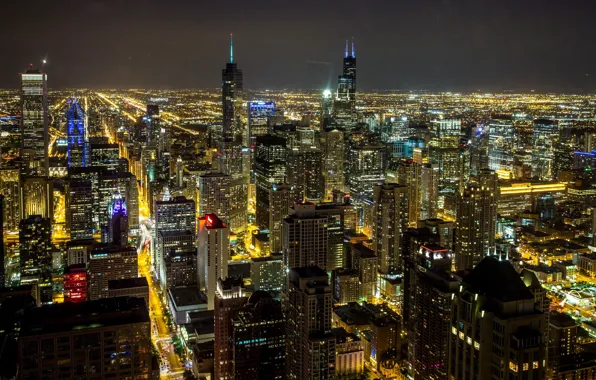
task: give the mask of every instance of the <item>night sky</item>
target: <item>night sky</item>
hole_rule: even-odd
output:
[[[2,43],[0,66],[0,88],[18,87],[18,75],[30,62],[38,64],[47,52],[49,84],[52,88],[80,87],[103,88],[209,88],[220,86],[221,71],[228,57],[229,32],[234,32],[235,59],[244,72],[245,88],[296,88],[305,89],[333,87],[340,68],[346,38],[354,37],[358,62],[358,88],[367,90],[382,89],[464,91],[473,90],[489,91],[535,89],[539,91],[596,91],[596,1],[562,0],[317,0],[283,1],[251,0],[77,0],[3,0],[1,4],[0,34]]]

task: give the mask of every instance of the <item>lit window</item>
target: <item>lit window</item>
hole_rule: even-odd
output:
[[[463,332],[459,332],[459,338],[462,340],[464,340],[464,333]]]
[[[523,371],[527,371],[529,368],[529,364],[527,363],[523,363]]]
[[[467,343],[468,345],[472,345],[472,341],[471,337],[467,337]]]
[[[479,350],[480,346],[478,342],[474,341],[474,349]]]
[[[512,362],[510,362],[509,365],[510,370],[514,372],[518,372],[518,368],[517,364],[516,364]]]
[[[457,335],[457,329],[454,327],[452,327],[452,333],[453,335]]]
[[[533,363],[533,367],[531,368],[535,369],[538,369],[539,367],[539,363],[538,361],[534,361]]]

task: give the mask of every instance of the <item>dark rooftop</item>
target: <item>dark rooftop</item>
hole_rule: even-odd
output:
[[[325,271],[317,266],[310,266],[308,267],[303,267],[293,268],[292,271],[296,272],[300,278],[326,277],[328,276],[326,271]]]
[[[207,300],[201,294],[197,286],[176,286],[178,287],[173,287],[168,290],[170,294],[170,299],[174,301],[176,307],[181,307],[207,303]]]
[[[140,277],[136,278],[130,278],[114,280],[108,280],[108,286],[109,290],[125,289],[130,288],[144,287],[148,287],[148,282],[146,277]]]
[[[149,314],[144,298],[126,297],[116,297],[78,303],[66,303],[49,305],[29,310],[24,315],[21,327],[20,336],[30,336],[104,327],[108,326],[127,325],[138,323],[150,323]]]
[[[493,257],[486,257],[462,280],[466,285],[472,288],[476,291],[498,299],[504,302],[525,299],[533,299],[532,294],[513,267],[509,261],[500,261]]]

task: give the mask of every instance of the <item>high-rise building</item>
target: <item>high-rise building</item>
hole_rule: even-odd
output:
[[[108,211],[109,218],[108,223],[108,242],[117,246],[128,246],[128,240],[129,225],[128,218],[128,208],[125,200],[119,192],[113,193],[113,198]]]
[[[19,238],[20,246],[20,257],[21,283],[23,284],[32,282],[37,283],[47,280],[51,277],[52,257],[52,246],[51,239],[52,235],[51,222],[50,218],[43,218],[39,215],[31,215],[27,219],[23,219],[20,224]]]
[[[196,235],[194,231],[187,230],[183,231],[162,231],[158,232],[157,243],[158,256],[162,258],[162,261],[158,275],[161,285],[164,290],[177,284],[181,285],[184,281],[188,285],[197,283],[198,279],[197,274],[197,248]],[[174,268],[179,268],[180,273],[171,273]]]
[[[93,206],[94,200],[91,181],[87,180],[72,180],[68,185],[68,191],[66,199],[66,216],[67,228],[70,232],[71,240],[80,240],[93,238]]]
[[[327,273],[317,266],[292,268],[289,273],[289,286],[284,297],[286,318],[286,373],[287,379],[329,379],[334,377],[335,351],[335,337],[331,334],[332,292]]]
[[[268,134],[268,124],[269,118],[275,114],[275,102],[256,101],[248,102],[248,123],[249,145],[251,147],[255,146],[257,137]]]
[[[285,182],[287,178],[286,168],[288,163],[288,151],[286,145],[286,139],[272,135],[263,135],[256,138],[255,155],[255,165],[254,169],[255,173],[256,201],[256,224],[262,229],[271,229],[270,220],[270,212],[271,190],[274,185]]]
[[[157,249],[155,242],[160,231],[196,231],[196,213],[195,202],[184,197],[177,197],[168,201],[156,201],[154,206],[155,226],[152,230],[154,234],[152,242],[154,242],[152,247],[153,253],[153,264],[155,273],[161,273],[161,266],[164,258],[160,256],[161,252]]]
[[[515,128],[513,124],[513,119],[509,116],[502,116],[492,119],[488,125],[488,168],[497,171],[506,171],[512,175],[514,172],[514,156],[512,153],[516,146]],[[478,170],[483,169],[478,167]]]
[[[112,280],[138,277],[138,261],[136,248],[132,247],[113,246],[103,245],[97,247],[90,253],[88,265],[89,280],[89,300],[95,300],[108,297],[109,293],[108,282]]]
[[[316,205],[312,203],[294,205],[293,213],[284,219],[282,230],[283,235],[282,244],[285,267],[289,269],[308,266],[315,265],[321,268],[327,268],[329,244],[328,220],[327,216],[316,212]]]
[[[338,86],[336,94],[336,98],[333,105],[335,118],[341,120],[346,120],[346,122],[354,122],[356,118],[356,60],[353,40],[352,45],[351,54],[348,53],[348,42],[347,40],[343,62],[343,69],[342,73],[338,78]]]
[[[269,232],[270,248],[271,252],[276,253],[281,252],[283,248],[282,244],[283,240],[282,228],[284,219],[291,213],[291,207],[294,203],[296,196],[294,188],[286,184],[273,184],[269,191],[268,214],[269,222],[268,220]]]
[[[285,320],[280,302],[273,299],[266,291],[257,291],[251,295],[247,302],[235,315],[232,320],[232,337],[234,345],[234,380],[273,379],[285,379]]]
[[[92,143],[89,145],[90,155],[90,166],[103,166],[112,171],[119,171],[121,164],[119,154],[119,144],[99,143]]]
[[[242,173],[242,146],[247,144],[243,122],[241,116],[243,92],[243,78],[242,71],[238,69],[237,64],[234,60],[233,53],[232,35],[230,35],[230,59],[226,64],[226,68],[222,70],[222,93],[223,115],[222,137],[219,142],[219,151],[221,154],[221,160],[220,171],[226,174],[237,175]]]
[[[214,348],[214,368],[215,378],[224,380],[227,379],[234,379],[235,371],[235,362],[234,358],[235,348],[233,318],[245,304],[248,299],[241,279],[233,278],[223,279],[221,278],[216,281],[216,286],[214,304],[214,333],[215,337]]]
[[[75,265],[70,265],[65,268],[63,280],[64,288],[64,302],[71,302],[75,303],[87,301],[87,269],[85,264],[73,264]]]
[[[19,333],[17,363],[18,370],[17,379],[40,378],[42,373],[60,373],[79,378],[150,379],[152,363],[151,323],[147,306],[142,298],[119,297],[87,302],[55,304],[38,308],[28,308],[24,314]],[[86,328],[75,328],[83,325]]]
[[[296,190],[302,200],[319,201],[323,198],[324,194],[323,163],[323,153],[315,146],[311,146],[307,148],[297,149],[293,149],[288,158],[289,160],[288,181]]]
[[[272,255],[270,256],[252,258],[250,262],[250,274],[253,285],[254,291],[281,292],[285,276],[280,275],[283,271],[283,257],[280,255]]]
[[[408,328],[409,346],[408,354],[414,379],[447,379],[451,318],[451,303],[452,295],[457,289],[458,281],[449,274],[451,267],[451,255],[447,249],[436,245],[428,244],[420,246],[418,252],[414,252],[408,264],[410,267],[409,286],[411,290],[408,292],[411,298],[409,313],[409,324]]]
[[[350,192],[357,196],[361,196],[372,197],[373,189],[374,186],[384,182],[385,178],[384,162],[385,146],[378,144],[361,144],[350,147],[347,153],[347,166],[346,179],[349,186]]]
[[[128,216],[129,227],[131,231],[136,231],[139,227],[139,206],[137,178],[132,174],[128,172],[110,172],[112,173],[100,175],[97,181],[96,210],[98,215],[96,219],[99,226],[107,226],[110,216],[108,212],[113,199],[114,193],[118,192],[126,201]]]
[[[439,195],[438,187],[440,174],[438,165],[428,163],[422,165],[421,172],[420,210],[420,219],[428,219],[437,217],[438,209],[437,199]]]
[[[53,181],[44,177],[29,177],[22,180],[21,193],[21,204],[23,208],[21,215],[22,219],[26,219],[32,215],[40,215],[44,218],[54,218],[53,207]]]
[[[460,270],[472,268],[480,262],[483,257],[494,255],[496,251],[495,239],[496,233],[496,225],[499,190],[496,173],[488,169],[483,169],[474,181],[469,182],[463,192],[459,195],[457,203],[456,235],[455,242],[455,263],[456,269]]]
[[[352,268],[357,271],[360,286],[359,295],[359,299],[363,300],[367,302],[372,302],[375,295],[375,290],[377,283],[377,274],[378,260],[374,251],[360,243],[359,244],[350,244],[350,259]]]
[[[4,230],[3,226],[4,224],[4,215],[5,201],[5,197],[0,193],[0,289],[3,289],[5,286],[5,249]]]
[[[559,138],[559,125],[556,120],[542,119],[535,119],[532,128],[533,133],[532,138],[532,178],[543,181],[549,181],[554,179],[556,174],[554,169],[554,163],[555,147]]]
[[[576,354],[579,346],[577,340],[578,336],[578,328],[577,324],[573,318],[567,314],[562,313],[555,311],[549,312],[548,321],[549,325],[548,332],[548,354],[547,369],[550,376],[559,373],[559,369],[562,359]]]
[[[198,258],[201,271],[199,275],[200,281],[200,287],[204,290],[207,295],[208,303],[208,309],[213,310],[214,306],[216,289],[219,279],[225,280],[228,276],[228,262],[230,255],[230,232],[228,227],[214,214],[207,214],[199,219]]]
[[[374,186],[374,211],[373,234],[373,249],[378,257],[379,267],[379,271],[384,274],[398,274],[403,273],[402,242],[402,236],[408,226],[408,187],[395,184],[386,184]]]
[[[21,125],[22,129],[21,156],[25,162],[27,162],[32,172],[40,176],[46,176],[49,172],[49,159],[48,155],[49,137],[48,129],[49,123],[48,103],[47,94],[47,75],[39,70],[30,66],[25,72],[21,74],[21,104],[22,112]]]
[[[4,197],[4,205],[3,214],[4,228],[10,232],[18,230],[22,212],[21,205],[21,192],[20,169],[5,168],[7,169],[0,169],[0,192]]]
[[[534,379],[545,379],[546,344],[544,337],[547,322],[544,314],[536,308],[534,296],[508,261],[499,261],[493,257],[485,257],[462,281],[452,300],[448,371],[448,376],[458,379],[477,378],[506,379],[521,378]]]
[[[217,172],[210,172],[202,175],[198,178],[199,208],[199,215],[202,216],[213,213],[217,214],[221,219],[229,223],[230,209],[230,189],[232,178],[231,176]]]
[[[345,163],[344,161],[345,151],[344,132],[338,129],[330,129],[321,131],[321,145],[323,153],[323,171],[325,195],[325,200],[329,200],[332,196],[333,190],[344,190],[344,167]]]
[[[397,183],[408,187],[408,220],[409,226],[415,226],[421,215],[422,199],[422,166],[410,160],[401,160],[397,167]]]
[[[68,167],[86,167],[89,159],[87,145],[88,145],[86,131],[86,121],[84,112],[82,108],[75,97],[66,113],[67,127],[67,159]]]
[[[350,269],[344,269],[342,268],[333,270],[332,279],[333,277],[333,296],[335,304],[344,305],[353,302],[359,302],[360,298],[360,283],[358,271]]]

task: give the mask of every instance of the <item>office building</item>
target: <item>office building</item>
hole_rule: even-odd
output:
[[[296,204],[293,210],[293,213],[283,220],[282,234],[283,232],[282,244],[284,259],[284,266],[288,269],[315,265],[321,268],[327,268],[328,262],[329,241],[328,220],[327,216],[316,212],[316,205],[311,203],[304,204]]]
[[[139,206],[137,178],[132,174],[128,172],[109,172],[99,176],[97,180],[97,185],[96,204],[98,217],[96,222],[101,226],[106,226],[110,216],[108,212],[114,193],[119,192],[122,197],[126,200],[128,216],[129,227],[131,231],[137,231],[139,227]]]
[[[350,147],[347,154],[346,181],[353,196],[359,196],[372,197],[373,187],[384,182],[385,178],[384,162],[385,148],[382,144],[366,144],[364,143]]]
[[[4,205],[3,214],[4,228],[10,232],[18,230],[21,217],[21,192],[20,169],[5,168],[7,169],[0,169],[0,192],[4,197]]]
[[[458,291],[454,295],[451,308],[451,325],[449,351],[448,376],[456,378],[478,378],[507,379],[524,377],[528,379],[545,379],[546,344],[544,337],[547,322],[544,314],[536,308],[534,296],[508,261],[499,261],[493,257],[485,257],[462,281]]]
[[[280,275],[283,273],[283,256],[279,255],[271,255],[271,256],[252,258],[250,262],[250,274],[254,290],[256,291],[281,292],[284,280],[284,276]]]
[[[236,314],[246,303],[248,299],[241,279],[233,278],[224,279],[220,278],[216,281],[216,287],[214,299],[214,333],[215,337],[214,348],[214,368],[215,378],[224,380],[227,379],[234,379],[235,371],[235,357],[234,359],[235,348],[233,318]]]
[[[55,376],[85,378],[90,377],[120,379],[148,379],[151,372],[151,324],[147,307],[143,299],[119,297],[87,302],[58,304],[29,309],[24,314],[17,343],[18,359],[18,369],[17,379],[41,378],[43,374],[53,373]],[[85,328],[72,328],[77,326],[85,326]]]
[[[280,302],[273,299],[266,291],[257,291],[251,295],[245,305],[232,317],[232,336],[234,347],[234,380],[273,379],[285,379],[285,320]]]
[[[21,283],[35,282],[39,283],[48,279],[52,276],[50,272],[52,265],[52,237],[51,220],[47,218],[43,218],[39,215],[31,215],[27,219],[23,219],[20,224],[19,238],[20,246],[20,255]]]
[[[294,203],[296,196],[296,192],[292,186],[285,184],[273,184],[269,190],[268,215],[268,219],[270,248],[271,252],[276,253],[281,252],[283,248],[282,245],[283,238],[282,231],[283,221],[291,212],[291,207]]]
[[[549,313],[548,321],[549,325],[548,332],[548,356],[547,369],[549,376],[553,376],[559,372],[561,361],[577,353],[579,346],[577,341],[578,335],[578,327],[574,319],[569,315],[555,311]]]
[[[513,119],[509,116],[504,115],[497,118],[493,118],[488,125],[488,167],[489,169],[513,175],[515,171],[514,166],[514,156],[513,151],[517,148],[515,132],[515,128],[513,124]],[[477,168],[479,170],[484,168]]]
[[[230,36],[230,59],[226,64],[226,68],[222,70],[222,94],[223,116],[222,136],[219,140],[220,166],[220,171],[226,174],[233,175],[241,175],[243,171],[242,164],[242,146],[247,144],[243,122],[241,117],[242,113],[243,85],[243,78],[242,71],[238,69],[237,64],[234,60],[233,53],[232,36]]]
[[[335,347],[336,351],[335,360],[335,373],[338,378],[345,378],[362,376],[364,372],[364,368],[365,364],[363,342],[356,334],[351,334],[342,328],[335,328],[331,331],[334,336],[336,341]]]
[[[531,158],[532,178],[541,181],[551,181],[555,179],[556,175],[554,164],[555,146],[559,139],[559,124],[557,120],[543,119],[535,119],[532,128],[533,133],[532,138],[532,154]]]
[[[334,303],[341,305],[353,302],[359,302],[360,298],[360,283],[358,271],[350,269],[335,269],[332,274],[333,282],[333,293]]]
[[[350,244],[351,266],[358,274],[359,283],[360,287],[359,292],[359,299],[363,300],[367,302],[372,302],[374,297],[377,284],[377,274],[378,260],[375,252],[361,243]]]
[[[356,61],[354,45],[352,40],[352,46],[351,53],[348,53],[348,43],[346,40],[346,45],[344,57],[342,74],[338,78],[338,85],[335,100],[333,104],[333,116],[348,125],[352,123],[356,120]]]
[[[335,361],[335,338],[331,333],[332,291],[327,273],[317,266],[292,268],[289,273],[289,286],[284,297],[286,318],[286,379],[325,379],[334,377]]]
[[[71,103],[66,113],[67,127],[67,161],[68,167],[83,167],[87,166],[89,158],[88,155],[88,146],[86,130],[86,117],[82,108],[75,97]]]
[[[208,309],[213,310],[214,306],[216,289],[219,279],[225,280],[228,276],[228,262],[230,254],[230,232],[228,227],[214,214],[207,214],[199,219],[198,256],[200,272],[199,276],[201,289],[207,294],[208,302]]]
[[[257,101],[248,102],[248,113],[247,111],[248,123],[249,146],[255,146],[257,137],[268,134],[268,122],[270,117],[275,115],[275,102]]]
[[[25,72],[21,74],[21,108],[22,112],[21,123],[22,134],[21,147],[21,158],[28,164],[29,168],[28,172],[41,176],[47,176],[49,172],[48,147],[49,145],[49,133],[48,129],[49,123],[48,103],[47,94],[47,75],[39,70],[30,66]]]
[[[323,153],[316,147],[312,146],[307,148],[292,150],[288,157],[288,183],[295,187],[300,199],[304,202],[309,201],[320,201],[324,196],[323,161]]]
[[[121,163],[119,155],[119,148],[118,144],[102,143],[91,143],[89,148],[90,152],[90,166],[102,166],[106,168],[111,171],[120,171]]]
[[[21,203],[23,209],[21,213],[22,219],[26,219],[30,216],[35,215],[40,215],[44,218],[54,218],[53,205],[53,183],[50,179],[42,177],[29,177],[24,179],[23,177],[21,189]]]
[[[202,216],[213,213],[217,214],[221,219],[229,223],[230,213],[231,196],[230,191],[232,177],[222,173],[214,172],[210,172],[199,176],[198,181],[199,215]]]
[[[408,187],[395,184],[386,184],[374,186],[374,214],[375,216],[373,226],[373,248],[378,258],[379,265],[378,270],[384,274],[396,274],[403,273],[402,242],[402,236],[408,226]]]
[[[161,285],[164,290],[172,286],[196,284],[198,280],[197,273],[197,249],[196,234],[192,231],[186,230],[184,231],[159,231],[157,235],[157,246],[158,256],[162,258],[162,262],[160,266],[160,270],[158,277]]]
[[[255,153],[255,164],[254,168],[255,176],[256,200],[256,223],[259,228],[264,229],[271,229],[270,220],[270,212],[271,190],[274,185],[285,182],[287,178],[286,168],[288,164],[288,152],[285,138],[272,135],[264,135],[256,138]]]
[[[419,164],[409,160],[403,160],[398,163],[397,170],[397,183],[408,187],[408,222],[409,226],[415,226],[421,216],[422,198],[422,166]]]
[[[85,180],[73,180],[68,185],[68,190],[66,202],[66,216],[67,228],[70,232],[71,240],[93,239],[93,206],[94,200],[91,181]]]
[[[63,281],[64,291],[64,302],[71,302],[75,303],[87,301],[88,297],[87,286],[87,270],[85,264],[74,264],[66,267],[64,273]]]
[[[117,246],[128,246],[128,234],[129,230],[128,213],[128,209],[126,201],[119,192],[113,194],[112,201],[108,210],[109,219],[108,222],[108,243]]]
[[[89,283],[89,299],[94,300],[109,297],[109,291],[108,284],[110,280],[133,278],[138,277],[138,261],[136,249],[133,247],[127,247],[102,245],[95,248],[90,254],[88,263]]]
[[[70,240],[66,245],[67,255],[67,259],[66,266],[77,264],[86,264],[88,261],[89,254],[93,248],[93,245],[97,242],[93,239],[89,239],[85,240]]]
[[[324,182],[324,200],[330,200],[334,189],[344,191],[345,180],[344,177],[344,164],[345,151],[344,132],[338,129],[330,129],[321,131],[321,146],[323,154],[323,164],[322,166]]]
[[[455,265],[458,270],[473,268],[483,257],[494,255],[496,251],[495,241],[496,231],[497,207],[499,192],[497,177],[494,171],[487,169],[483,169],[474,181],[469,182],[458,198],[457,207],[455,250]]]

